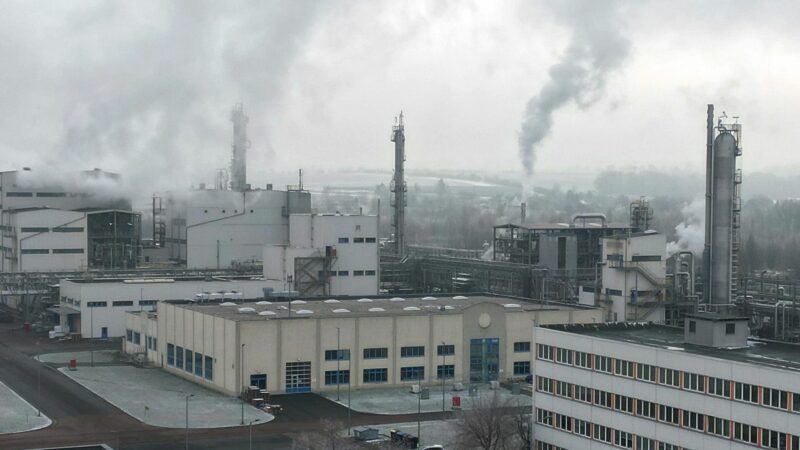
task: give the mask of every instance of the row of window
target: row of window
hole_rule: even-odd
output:
[[[354,237],[352,240],[353,243],[376,243],[377,241],[375,237]],[[346,244],[350,243],[350,238],[346,237],[339,237],[338,239],[338,243],[341,244]]]
[[[370,369],[363,369],[363,383],[384,383],[388,381],[388,368],[372,368]],[[425,371],[424,366],[411,366],[409,367],[401,367],[400,372],[400,377],[401,381],[416,381],[425,379]],[[437,365],[437,379],[453,379],[455,375],[455,366],[451,364]],[[327,372],[326,373],[326,384],[337,384],[335,383],[328,383]],[[349,371],[347,371],[347,382],[349,382]],[[336,371],[329,371],[332,373],[338,372]]]
[[[188,349],[168,343],[167,346],[167,365],[178,368],[195,375],[199,377],[203,377],[207,380],[213,380],[213,359],[209,356],[205,356],[198,352],[193,352]]]
[[[81,227],[68,227],[53,227],[52,229],[48,227],[21,227],[20,231],[23,233],[46,233],[51,231],[58,233],[64,233],[83,232],[85,228]]]
[[[645,364],[540,344],[537,347],[537,359],[551,361],[561,364],[569,365],[585,369],[662,385],[743,402],[796,412],[800,412],[800,393],[794,393],[783,390],[755,385],[684,371]]]
[[[787,433],[762,428],[760,444],[759,439],[758,427],[707,415],[600,390],[543,377],[537,377],[536,384],[536,391],[550,394],[632,415],[714,435],[726,439],[732,439],[749,444],[760,445],[766,448],[786,450]],[[800,450],[800,446],[792,448]]]
[[[35,192],[36,197],[43,198],[55,198],[66,197],[66,193],[62,192]],[[31,192],[23,192],[17,191],[15,192],[7,192],[5,197],[33,197],[35,193]],[[72,197],[78,194],[71,194]]]
[[[637,450],[684,450],[683,448],[675,445],[656,441],[656,440],[579,419],[537,408],[536,413],[536,422],[541,425],[556,428],[562,431],[575,434],[585,438],[595,440],[622,448],[634,448],[634,442]],[[550,449],[558,448],[548,444],[544,446],[537,445],[537,448]]]
[[[52,249],[52,255],[53,254],[84,254],[84,248],[72,248],[70,249]],[[36,249],[29,248],[21,250],[21,254],[51,254],[51,249]]]
[[[134,306],[135,302],[133,301],[112,301],[112,307],[129,307]],[[109,302],[105,301],[92,301],[86,303],[87,307],[107,307]],[[138,306],[149,306],[157,304],[157,300],[142,300],[138,301]],[[75,301],[76,306],[77,305],[81,304],[77,301]]]
[[[377,348],[367,348],[363,349],[363,359],[388,359],[388,347],[379,347]],[[350,360],[350,349],[345,349],[335,350],[325,350],[325,361]],[[425,346],[407,346],[401,348],[401,357],[420,357],[425,356]],[[437,356],[449,356],[455,354],[455,346],[451,344],[437,345]]]
[[[353,270],[352,272],[353,276],[376,276],[376,270]],[[341,270],[339,271],[329,271],[328,275],[332,277],[350,277],[350,271],[346,270]],[[318,278],[324,278],[326,272],[322,271],[318,271]]]
[[[126,329],[126,337],[127,341],[133,343],[137,345],[141,345],[141,335],[138,331],[134,331],[130,329]]]

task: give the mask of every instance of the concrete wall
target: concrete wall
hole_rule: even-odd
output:
[[[4,230],[3,246],[12,250],[6,254],[12,258],[3,258],[3,270],[12,271],[43,272],[50,271],[79,271],[87,268],[87,239],[86,214],[81,212],[47,209],[5,213],[5,218],[13,229],[13,235]],[[79,228],[83,231],[54,232],[53,229],[62,227]],[[82,253],[54,253],[53,249],[77,249]],[[46,228],[48,231],[22,232],[23,228]],[[31,250],[46,250],[47,253],[40,254],[22,253]]]
[[[630,300],[631,291],[638,291],[638,298],[640,302],[657,298],[656,292],[662,291],[660,299],[663,300],[663,283],[666,273],[666,240],[665,235],[655,233],[651,234],[605,238],[602,239],[603,259],[606,263],[602,269],[602,289],[600,298],[606,298],[611,301],[609,321],[642,320],[650,320],[656,322],[664,322],[664,307],[640,308],[632,304]],[[661,281],[656,285],[644,275],[635,270],[625,270],[615,266],[608,258],[614,255],[621,255],[623,265],[630,267],[637,266]],[[661,258],[656,261],[635,261],[638,256],[647,256]],[[621,295],[609,294],[608,290],[620,291]]]

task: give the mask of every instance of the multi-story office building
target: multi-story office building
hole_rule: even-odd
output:
[[[457,383],[500,381],[512,378],[524,378],[531,372],[531,327],[534,320],[538,323],[595,323],[602,319],[601,309],[576,305],[534,302],[488,295],[409,298],[335,298],[326,300],[280,299],[216,304],[158,303],[156,313],[126,313],[125,353],[143,355],[150,361],[177,375],[230,395],[238,395],[243,386],[257,386],[275,392],[302,392],[334,389],[341,384],[362,388],[438,382],[444,379]]]
[[[671,450],[676,449],[740,449],[763,448],[785,450],[800,450],[800,347],[790,344],[748,340],[747,318],[714,314],[698,314],[687,318],[684,329],[652,324],[620,323],[536,327],[534,331],[535,348],[534,433],[538,449],[602,449],[623,448]]]

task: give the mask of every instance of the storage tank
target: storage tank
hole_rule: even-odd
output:
[[[732,269],[733,245],[733,222],[734,218],[736,159],[738,150],[736,138],[728,131],[722,129],[714,141],[713,153],[711,226],[710,259],[710,293],[709,302],[713,304],[727,304],[732,302],[732,279],[734,275]]]

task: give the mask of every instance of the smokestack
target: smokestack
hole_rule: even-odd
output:
[[[395,249],[397,255],[404,255],[405,251],[405,226],[406,184],[404,178],[404,173],[405,151],[404,147],[405,139],[404,132],[403,115],[402,110],[399,116],[399,122],[393,127],[391,141],[395,143],[395,171],[391,186],[391,192],[393,193],[391,206],[394,208],[393,226],[395,234]]]
[[[238,103],[234,107],[231,114],[231,119],[233,123],[233,139],[231,169],[231,189],[237,191],[244,191],[248,189],[246,178],[246,156],[247,150],[250,146],[247,136],[246,129],[249,118],[245,115],[242,103]]]
[[[703,293],[705,302],[709,304],[711,296],[711,264],[712,212],[712,194],[713,172],[713,148],[714,126],[714,105],[710,103],[707,107],[707,142],[706,190],[705,221],[705,242],[703,252]]]
[[[521,212],[520,210],[520,215],[521,219],[520,223],[523,224],[526,222],[526,211],[527,207],[526,202],[522,202],[520,206]]]

